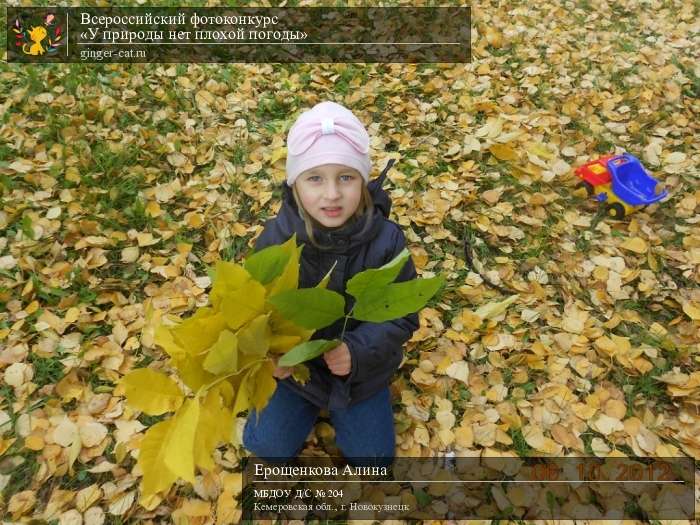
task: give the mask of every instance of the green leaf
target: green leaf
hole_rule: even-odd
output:
[[[315,329],[326,327],[338,319],[344,316],[344,297],[336,292],[322,288],[304,288],[285,291],[269,298],[268,302],[274,306],[283,317],[304,328]]]
[[[291,255],[279,245],[271,245],[255,253],[245,260],[244,267],[251,275],[255,279],[264,285],[269,283],[274,279],[282,274]]]
[[[389,284],[383,287],[374,288],[366,291],[354,305],[352,317],[358,320],[374,322],[381,322],[396,319],[418,311],[423,308],[441,287],[444,280],[442,275],[427,279],[415,279],[398,283]]]
[[[396,278],[407,261],[410,255],[408,249],[404,248],[395,258],[379,268],[366,270],[357,274],[347,282],[346,289],[347,293],[353,296],[359,301],[365,293],[377,288],[381,288],[393,282]]]
[[[422,508],[429,504],[433,500],[432,496],[421,489],[414,489],[414,495],[419,508]]]
[[[310,360],[339,345],[342,342],[338,340],[327,340],[319,339],[306,342],[296,346],[279,359],[278,366],[291,367],[306,361]]]

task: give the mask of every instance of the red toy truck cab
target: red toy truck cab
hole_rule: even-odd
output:
[[[616,155],[608,155],[587,163],[575,169],[576,175],[594,187],[603,184],[607,184],[611,182],[611,176],[607,168],[607,161]]]

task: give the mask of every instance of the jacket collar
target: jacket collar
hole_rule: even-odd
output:
[[[394,159],[390,159],[380,176],[368,183],[368,188],[373,202],[372,217],[364,232],[366,216],[362,216],[358,219],[351,219],[341,228],[330,230],[323,228],[314,228],[314,234],[317,244],[321,245],[321,250],[329,252],[345,252],[350,251],[375,238],[380,231],[384,218],[388,218],[391,207],[391,199],[382,186],[384,180],[388,171],[394,163]],[[303,243],[311,249],[315,249],[307,235],[304,222],[298,211],[292,190],[284,181],[282,185],[283,197],[282,204],[275,223],[280,237],[286,239],[296,233],[298,242]]]

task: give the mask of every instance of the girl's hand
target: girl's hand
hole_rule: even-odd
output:
[[[293,371],[293,367],[283,367],[277,366],[277,364],[279,357],[272,358],[275,366],[275,370],[273,372],[273,376],[279,379],[284,379],[290,376]]]
[[[351,355],[348,346],[343,341],[340,345],[331,350],[324,353],[324,359],[331,372],[335,375],[343,376],[350,373],[351,369]]]

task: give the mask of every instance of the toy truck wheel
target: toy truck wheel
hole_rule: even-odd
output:
[[[592,197],[594,194],[594,186],[590,183],[586,181],[582,181],[580,185],[580,187],[584,187],[588,196],[588,197]]]
[[[619,203],[612,203],[607,206],[607,212],[609,216],[616,219],[620,219],[624,218],[625,214],[625,209],[623,205]]]

